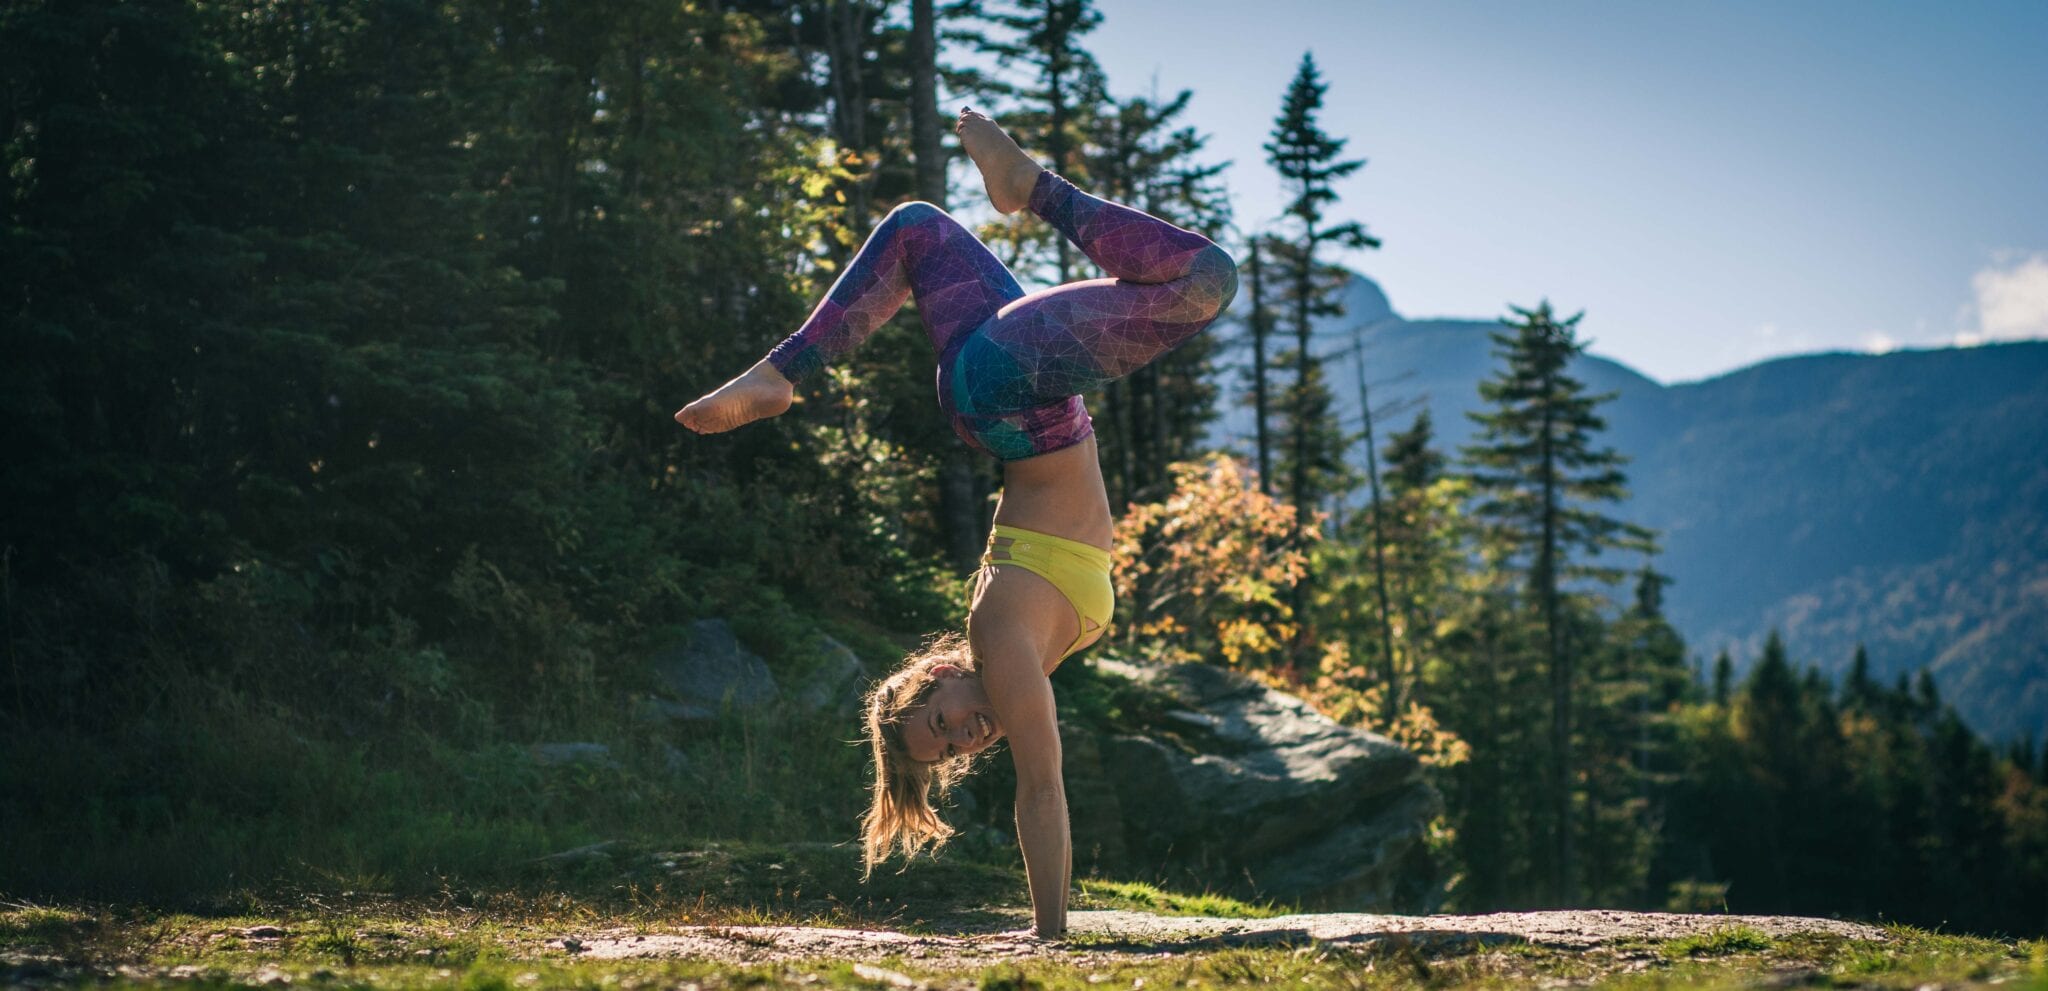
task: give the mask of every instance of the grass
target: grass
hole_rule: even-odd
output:
[[[1759,952],[1769,950],[1773,942],[1771,938],[1752,927],[1744,925],[1733,925],[1711,929],[1705,932],[1665,943],[1662,948],[1663,952],[1673,957],[1713,957],[1748,952]]]
[[[598,960],[568,956],[548,941],[566,934],[615,928],[655,935],[692,915],[673,905],[623,909],[569,894],[494,892],[479,906],[310,895],[248,914],[207,915],[115,906],[29,906],[0,910],[0,986],[149,988],[168,987],[249,988],[295,986],[388,991],[507,991],[561,987],[611,991],[772,988],[871,989],[898,987],[1020,989],[1201,989],[1257,987],[1500,989],[1568,985],[1607,989],[1734,988],[1760,985],[1887,989],[1987,987],[2048,991],[2048,941],[2009,941],[1890,927],[1882,942],[1816,935],[1772,939],[1739,924],[1665,942],[1634,942],[1578,951],[1522,944],[1425,946],[1393,942],[1363,949],[1314,944],[1245,948],[1204,948],[1169,954],[1075,941],[1062,957],[991,964],[984,959],[896,958],[861,963],[833,958],[764,963],[650,959]],[[759,906],[727,905],[711,913],[781,922],[802,921]],[[1181,896],[1135,886],[1124,890],[1174,904]]]
[[[1079,896],[1073,907],[1084,909],[1117,909],[1149,912],[1156,915],[1179,916],[1204,916],[1234,918],[1268,918],[1294,913],[1298,908],[1271,903],[1254,904],[1212,893],[1188,895],[1165,891],[1145,883],[1083,878],[1078,884]]]

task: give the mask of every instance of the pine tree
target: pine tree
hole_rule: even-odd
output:
[[[1457,495],[1442,488],[1445,457],[1433,447],[1433,425],[1427,407],[1416,416],[1409,429],[1392,435],[1384,452],[1387,465],[1385,503],[1376,516],[1391,599],[1390,612],[1399,619],[1400,635],[1395,638],[1399,661],[1389,665],[1387,692],[1390,705],[1396,712],[1406,704],[1421,677],[1424,657],[1434,645],[1436,629],[1449,604],[1444,601],[1461,569],[1462,522],[1456,516]]]
[[[1451,769],[1443,786],[1462,879],[1451,895],[1460,911],[1479,911],[1540,905],[1539,892],[1550,883],[1543,856],[1540,818],[1529,813],[1544,802],[1539,673],[1519,660],[1531,651],[1531,627],[1518,617],[1512,593],[1501,569],[1484,565],[1467,576],[1471,587],[1456,599],[1436,645],[1443,661],[1424,670],[1429,702],[1448,727],[1467,742],[1475,758]]]
[[[1009,90],[1020,102],[1019,113],[1009,118],[1020,143],[1035,144],[1045,153],[1047,168],[1071,178],[1086,178],[1075,166],[1079,164],[1086,133],[1107,93],[1106,81],[1098,62],[1081,44],[1081,38],[1101,24],[1102,16],[1091,0],[1013,0],[1009,7],[982,14],[983,18],[1008,32],[1007,37],[995,41],[982,34],[972,37],[1006,69],[1021,63],[1031,73],[1031,84]],[[1056,280],[1062,283],[1075,279],[1078,261],[1075,249],[1063,238],[1056,238]]]
[[[1854,652],[1850,671],[1842,687],[1841,700],[1843,707],[1851,711],[1862,712],[1870,711],[1880,697],[1881,689],[1873,679],[1867,649],[1859,643]]]
[[[1587,894],[1593,900],[1609,904],[1645,901],[1658,829],[1667,801],[1667,785],[1683,768],[1669,711],[1684,697],[1690,678],[1683,640],[1663,615],[1663,590],[1671,581],[1646,563],[1638,572],[1633,604],[1607,629],[1605,647],[1593,656],[1585,724],[1579,734],[1584,743]]]
[[[1491,411],[1470,414],[1482,429],[1476,443],[1464,449],[1478,501],[1474,511],[1492,542],[1506,549],[1526,577],[1526,596],[1539,629],[1540,662],[1547,675],[1550,703],[1547,828],[1550,834],[1553,898],[1571,899],[1578,876],[1571,809],[1578,766],[1573,755],[1575,697],[1582,683],[1573,658],[1581,647],[1570,642],[1569,586],[1584,579],[1611,584],[1622,578],[1621,568],[1594,565],[1585,559],[1613,549],[1649,550],[1648,532],[1598,512],[1595,503],[1620,501],[1625,494],[1624,458],[1610,448],[1596,448],[1594,435],[1606,426],[1594,410],[1612,395],[1588,395],[1567,368],[1585,347],[1574,335],[1580,315],[1558,321],[1546,300],[1534,310],[1514,308],[1521,321],[1503,321],[1509,331],[1492,335],[1503,369],[1478,387]]]
[[[1342,315],[1337,296],[1345,274],[1324,262],[1324,248],[1377,248],[1380,242],[1355,221],[1325,226],[1325,209],[1339,200],[1333,184],[1364,167],[1364,159],[1339,160],[1348,140],[1327,135],[1317,120],[1327,91],[1311,54],[1306,52],[1285,95],[1270,140],[1263,147],[1291,197],[1286,213],[1299,227],[1293,239],[1272,241],[1288,287],[1295,346],[1284,360],[1294,368],[1294,381],[1278,407],[1289,426],[1289,496],[1304,527],[1325,496],[1341,486],[1345,438],[1331,416],[1332,400],[1311,341],[1312,317]]]
[[[1384,454],[1388,466],[1387,479],[1390,498],[1396,501],[1411,494],[1423,492],[1443,477],[1446,461],[1445,456],[1433,446],[1434,429],[1430,411],[1426,407],[1417,413],[1408,430],[1391,434]]]

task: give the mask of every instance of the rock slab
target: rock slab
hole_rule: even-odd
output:
[[[1153,668],[1098,659],[1099,670],[1162,690],[1178,703],[1153,725],[1129,727],[1130,732],[1098,735],[1096,769],[1121,810],[1123,863],[1105,865],[1121,872],[1177,878],[1243,898],[1279,900],[1317,908],[1376,911],[1433,909],[1441,883],[1424,844],[1428,823],[1442,811],[1441,798],[1423,778],[1420,762],[1411,752],[1383,737],[1336,724],[1299,699],[1206,663]]]
[[[652,700],[649,713],[675,719],[714,719],[728,704],[736,708],[751,708],[769,704],[778,697],[776,682],[763,660],[740,645],[730,626],[722,619],[704,619],[691,624],[685,641],[658,652],[651,662],[655,681],[671,695],[673,700]]]

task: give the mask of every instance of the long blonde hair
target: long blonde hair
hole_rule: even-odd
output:
[[[939,682],[933,671],[940,664],[951,664],[971,673],[979,673],[966,638],[958,633],[940,634],[871,691],[864,704],[866,732],[871,746],[875,770],[870,807],[862,819],[864,879],[894,851],[911,858],[927,846],[938,849],[956,832],[939,817],[931,799],[934,782],[941,798],[971,769],[971,754],[930,763],[918,762],[908,755],[900,733],[909,713],[926,702]]]

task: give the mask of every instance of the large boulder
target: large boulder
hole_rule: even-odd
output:
[[[1425,780],[1417,756],[1383,737],[1336,724],[1303,701],[1206,663],[1153,668],[1097,659],[1099,672],[1140,682],[1171,700],[1150,723],[1074,733],[1093,738],[1067,746],[1069,790],[1077,796],[1094,794],[1096,809],[1113,804],[1122,832],[1112,839],[1094,811],[1077,817],[1076,854],[1098,853],[1098,865],[1127,874],[1162,876],[1184,884],[1322,909],[1418,911],[1433,908],[1440,881],[1424,842],[1429,822],[1442,811],[1441,798]]]
[[[736,708],[758,707],[773,702],[779,693],[775,681],[762,659],[741,646],[729,625],[722,619],[704,619],[691,624],[686,640],[657,652],[651,666],[655,680],[672,698],[649,700],[648,713],[675,719],[704,719],[716,717],[728,704]]]
[[[828,635],[818,634],[814,642],[814,649],[821,659],[802,687],[793,689],[791,700],[802,712],[811,713],[829,709],[838,715],[849,716],[859,712],[860,701],[874,679],[855,651]]]

